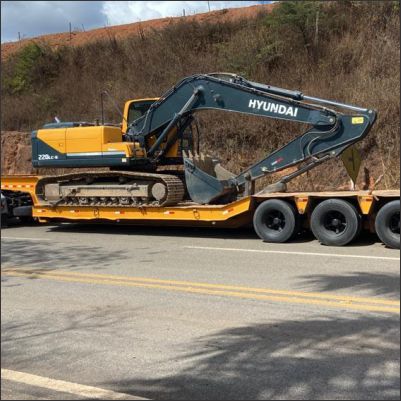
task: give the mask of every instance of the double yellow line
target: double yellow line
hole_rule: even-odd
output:
[[[258,300],[313,305],[377,312],[400,313],[400,301],[383,299],[308,292],[282,290],[226,285],[149,278],[124,276],[105,274],[85,273],[57,270],[50,271],[42,269],[28,269],[8,268],[2,270],[2,275],[20,277],[34,278],[70,282],[93,284],[110,285],[126,287],[138,287],[188,293],[194,293],[206,295],[222,296]]]

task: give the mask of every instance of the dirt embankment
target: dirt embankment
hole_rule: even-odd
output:
[[[35,169],[32,167],[31,160],[32,157],[31,152],[31,144],[30,133],[14,131],[5,131],[1,133],[1,174],[30,174],[35,173]]]
[[[24,39],[17,42],[9,42],[1,44],[1,60],[5,59],[19,50],[29,43],[32,42],[49,45],[50,47],[57,48],[61,46],[79,46],[88,43],[106,39],[123,39],[133,34],[142,35],[150,31],[163,29],[167,26],[180,20],[214,23],[233,21],[244,18],[252,18],[262,12],[268,12],[272,10],[274,4],[261,5],[229,9],[225,9],[183,17],[171,17],[138,22],[134,23],[100,28],[87,31],[73,31],[72,33],[66,32],[44,35],[37,37]]]

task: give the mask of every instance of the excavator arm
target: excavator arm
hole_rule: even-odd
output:
[[[185,174],[187,189],[193,201],[204,204],[217,201],[223,197],[235,196],[241,192],[250,192],[254,181],[264,175],[306,162],[307,164],[296,172],[283,178],[279,183],[283,185],[296,176],[333,157],[337,156],[347,148],[367,135],[376,118],[376,111],[323,99],[307,96],[301,92],[284,89],[249,81],[234,74],[219,73],[204,75],[195,75],[182,80],[151,106],[146,114],[132,123],[126,133],[129,140],[145,143],[147,137],[156,135],[157,139],[147,152],[147,156],[155,161],[162,158],[168,147],[160,147],[173,128],[178,136],[183,132],[177,126],[188,126],[184,123],[198,110],[212,109],[260,116],[309,124],[311,128],[280,149],[270,154],[237,176],[230,176],[220,179],[197,167],[196,163],[191,157],[184,157]],[[341,113],[338,109],[348,110],[348,114]]]

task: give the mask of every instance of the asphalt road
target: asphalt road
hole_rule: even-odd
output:
[[[98,398],[133,399],[137,397],[159,399],[399,399],[399,251],[387,249],[371,235],[353,246],[341,248],[323,247],[309,237],[289,244],[272,245],[261,242],[252,231],[174,228],[152,228],[76,225],[12,227],[2,231],[2,320],[2,399],[73,399]]]

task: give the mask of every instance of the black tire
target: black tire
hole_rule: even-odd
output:
[[[351,242],[357,237],[361,230],[361,217],[356,208],[350,203],[344,200],[338,199],[329,199],[320,203],[313,211],[311,217],[311,229],[315,237],[324,245],[338,246],[342,246]]]
[[[35,223],[35,219],[33,217],[29,216],[22,216],[18,217],[19,220],[22,225],[27,226],[34,225]]]
[[[7,228],[8,224],[7,225],[8,221],[8,216],[4,213],[5,214],[1,214],[1,228]]]
[[[265,201],[258,206],[253,217],[253,223],[255,231],[261,239],[267,242],[278,243],[282,243],[287,241],[299,231],[299,220],[298,215],[294,207],[290,204],[282,200],[272,199]]]
[[[375,226],[376,232],[381,241],[387,246],[391,248],[398,249],[400,248],[400,200],[395,200],[386,204],[381,208],[377,214],[375,221]]]

